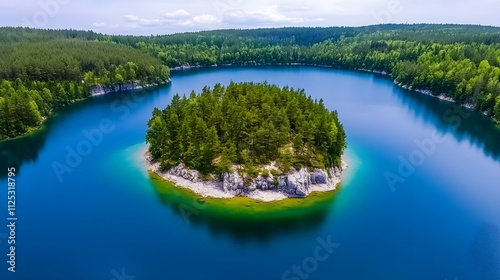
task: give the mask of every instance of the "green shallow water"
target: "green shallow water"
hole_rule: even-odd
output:
[[[189,212],[201,212],[205,215],[220,218],[234,220],[257,221],[255,222],[265,221],[272,222],[276,220],[304,219],[312,215],[317,215],[327,211],[330,207],[338,190],[327,192],[317,192],[311,193],[308,197],[293,199],[293,198],[269,202],[265,202],[246,197],[236,197],[228,199],[208,197],[205,198],[187,189],[175,186],[150,171],[150,176],[162,200],[177,207],[181,210]]]

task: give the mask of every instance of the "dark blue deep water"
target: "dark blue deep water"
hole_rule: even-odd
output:
[[[94,98],[66,107],[48,121],[45,129],[33,135],[0,144],[0,279],[80,280],[231,279],[325,279],[500,279],[500,129],[482,115],[457,108],[452,104],[432,97],[403,90],[384,77],[371,74],[310,67],[199,69],[174,73],[172,84],[146,90],[113,94]],[[345,159],[350,166],[343,185],[327,212],[311,220],[246,232],[239,231],[223,221],[216,223],[192,219],[162,199],[145,170],[141,158],[148,120],[154,107],[164,108],[175,93],[199,92],[205,85],[231,82],[253,81],[302,88],[315,99],[323,98],[328,109],[337,110],[348,134],[348,146]],[[7,272],[7,167],[17,168],[16,273]],[[335,244],[325,249],[321,244],[329,241]],[[81,151],[79,160],[72,152]]]

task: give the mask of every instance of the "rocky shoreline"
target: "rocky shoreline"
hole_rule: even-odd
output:
[[[202,180],[203,176],[197,171],[188,169],[182,164],[165,171],[161,171],[160,165],[152,159],[148,151],[145,154],[147,169],[155,173],[164,179],[179,187],[188,189],[204,197],[225,198],[232,198],[238,196],[245,196],[254,199],[267,202],[286,199],[287,198],[302,198],[307,196],[313,192],[322,192],[333,191],[341,182],[342,172],[347,169],[347,164],[342,161],[342,168],[331,168],[328,172],[319,168],[309,172],[305,167],[298,170],[292,169],[290,173],[275,177],[271,174],[266,178],[260,174],[245,185],[243,178],[236,172],[222,174],[219,179],[213,176],[210,181]],[[327,174],[330,173],[331,177]]]
[[[160,84],[148,84],[142,85],[137,81],[135,82],[130,82],[122,84],[118,84],[109,86],[99,85],[91,87],[90,92],[91,96],[97,96],[106,94],[114,92],[117,92],[130,90],[141,89],[158,85]],[[168,79],[163,83],[159,83],[161,84],[168,83],[172,80]]]

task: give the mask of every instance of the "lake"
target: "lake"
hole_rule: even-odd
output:
[[[436,98],[398,88],[388,78],[376,74],[320,68],[295,66],[290,67],[223,68],[202,69],[174,72],[171,84],[143,90],[110,94],[89,99],[64,108],[48,120],[44,129],[30,136],[0,143],[1,185],[0,203],[2,223],[0,227],[1,279],[101,279],[105,280],[202,279],[291,279],[500,279],[500,129],[485,117]],[[326,107],[337,111],[346,131],[348,146],[345,157],[349,167],[344,176],[344,183],[321,212],[292,221],[247,225],[204,218],[202,206],[195,201],[190,205],[172,203],[167,194],[155,187],[144,167],[141,152],[144,148],[147,123],[154,107],[165,108],[175,93],[200,92],[205,85],[227,84],[231,82],[255,81],[303,89],[315,99],[323,99]],[[16,167],[17,198],[16,213],[16,273],[7,272],[7,167]]]

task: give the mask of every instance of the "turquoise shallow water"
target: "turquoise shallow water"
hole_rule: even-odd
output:
[[[456,111],[453,104],[398,88],[386,78],[371,74],[310,67],[262,67],[197,70],[174,73],[172,84],[142,91],[112,94],[91,99],[65,108],[48,121],[46,128],[37,134],[0,144],[0,183],[5,194],[0,194],[0,209],[6,209],[6,171],[9,166],[17,167],[17,273],[7,273],[5,226],[0,226],[0,279],[126,279],[126,274],[141,279],[494,279],[500,279],[500,129],[478,113]],[[344,178],[344,183],[327,212],[307,221],[262,227],[255,225],[247,232],[231,228],[235,225],[186,217],[179,209],[167,203],[156,190],[141,163],[140,153],[143,148],[147,121],[154,107],[164,108],[176,92],[189,94],[192,90],[199,91],[204,85],[227,84],[231,81],[262,81],[304,89],[315,98],[322,98],[328,108],[337,110],[347,132],[349,146],[345,154],[350,167]],[[95,132],[101,126],[107,128],[92,144],[82,131]],[[80,148],[85,154],[79,161],[70,157],[71,168],[66,160],[70,151]],[[58,177],[53,166],[59,162],[72,169]],[[328,237],[336,246],[330,251],[321,247],[318,256],[315,251]],[[404,161],[415,162],[409,170],[397,171]],[[385,177],[389,172],[398,178],[391,188]],[[1,220],[5,221],[6,210],[0,210]],[[294,275],[293,265],[301,269]],[[424,150],[416,142],[425,143]]]

